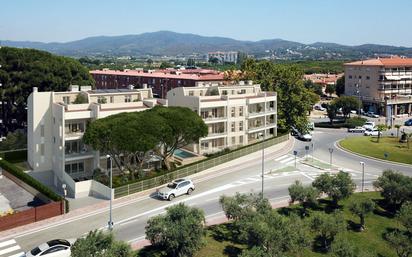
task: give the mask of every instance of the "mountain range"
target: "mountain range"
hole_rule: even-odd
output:
[[[389,55],[398,55],[412,57],[412,48],[372,44],[367,44],[355,46],[351,46],[329,43],[318,42],[311,44],[305,44],[297,42],[280,39],[271,39],[256,41],[245,41],[222,37],[209,37],[185,33],[179,33],[168,31],[159,31],[133,35],[111,36],[102,36],[90,37],[80,40],[62,43],[54,42],[48,43],[25,41],[12,41],[6,40],[0,41],[2,46],[33,48],[47,51],[58,54],[77,57],[84,56],[133,56],[137,57],[156,56],[201,56],[213,51],[238,51],[253,55],[259,58],[302,59],[355,59]]]

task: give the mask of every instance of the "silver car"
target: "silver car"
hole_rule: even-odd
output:
[[[195,189],[195,187],[193,183],[190,179],[178,179],[173,182],[169,184],[165,187],[158,190],[157,193],[158,197],[162,199],[172,201],[175,197],[186,194],[190,195]]]

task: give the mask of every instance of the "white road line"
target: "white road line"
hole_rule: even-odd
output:
[[[308,175],[304,172],[300,172],[300,174],[304,176],[313,181],[314,180],[316,180],[314,178]]]
[[[295,162],[294,160],[292,161],[287,162],[289,163],[284,163],[289,166],[294,166]]]
[[[14,254],[8,257],[20,257],[25,256],[24,253],[25,252],[20,252],[16,254]]]
[[[16,251],[21,249],[20,246],[16,245],[2,250],[0,250],[0,255],[2,255]]]
[[[289,155],[283,155],[283,156],[276,158],[275,161],[279,161],[284,159],[290,157]]]
[[[289,157],[286,159],[284,159],[279,162],[281,163],[286,163],[290,161],[294,160],[294,157]]]
[[[5,242],[0,242],[0,248],[2,248],[6,246],[16,244],[16,242],[13,238],[12,240],[4,241]]]

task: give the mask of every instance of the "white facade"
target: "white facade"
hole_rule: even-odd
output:
[[[208,127],[208,136],[199,140],[199,142],[188,147],[188,149],[196,153],[201,154],[217,152],[226,148],[234,148],[256,142],[264,138],[269,138],[277,135],[277,97],[275,92],[262,92],[259,85],[254,85],[249,81],[246,86],[242,81],[239,85],[225,86],[200,84],[196,87],[186,87],[176,88],[168,92],[167,98],[169,106],[178,106],[187,107],[198,113],[203,119]]]
[[[238,52],[234,51],[224,52],[220,52],[209,52],[207,56],[209,61],[212,58],[216,58],[222,63],[235,63],[235,65],[238,61]]]
[[[34,171],[45,171],[52,170],[54,175],[54,185],[59,189],[64,182],[68,187],[69,194],[79,197],[76,182],[90,179],[95,168],[100,167],[101,157],[97,151],[93,151],[89,146],[83,144],[82,138],[88,122],[123,112],[133,112],[146,110],[157,104],[159,100],[153,99],[152,89],[122,90],[90,90],[90,87],[83,87],[84,91],[79,91],[78,86],[73,86],[72,91],[64,92],[38,92],[36,87],[28,99],[28,140],[27,144],[28,150],[28,162]],[[78,95],[83,95],[88,101],[84,104],[73,104]],[[82,192],[88,193],[83,188]]]

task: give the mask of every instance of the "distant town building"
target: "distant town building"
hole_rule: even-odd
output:
[[[80,183],[84,181],[90,181],[96,168],[107,170],[106,163],[107,157],[85,145],[82,138],[89,122],[115,114],[126,112],[134,112],[146,110],[158,104],[166,104],[166,100],[154,99],[151,88],[133,90],[123,89],[91,90],[91,86],[85,87],[71,86],[71,91],[63,92],[38,92],[36,87],[28,98],[27,104],[28,110],[27,145],[28,162],[34,172],[50,172],[50,180],[59,191],[64,183],[71,197],[80,197],[89,195],[92,190],[98,190],[89,183]],[[85,103],[74,104],[75,100],[81,95]]]
[[[412,114],[412,58],[407,58],[394,57],[390,58],[384,58],[372,59],[347,63],[344,65],[345,69],[345,94],[359,97],[367,111],[372,111],[387,117],[387,122],[391,123],[394,116],[405,115]]]
[[[309,80],[316,84],[322,85],[324,89],[327,85],[336,85],[337,80],[345,75],[343,73],[337,74],[327,74],[319,73],[321,74],[316,73],[314,74],[305,74],[304,76],[304,80]]]
[[[277,135],[277,97],[275,92],[262,92],[259,85],[254,85],[251,81],[246,83],[242,81],[237,85],[223,86],[222,85],[203,83],[198,83],[197,87],[186,87],[176,88],[168,92],[167,96],[168,106],[180,106],[187,107],[198,113],[208,126],[208,136],[200,139],[198,143],[188,146],[187,150],[200,154],[212,153],[228,148],[234,148],[256,142],[265,138],[273,137]]]
[[[132,85],[136,88],[141,88],[146,84],[148,88],[152,88],[154,97],[161,98],[165,98],[168,91],[174,88],[181,87],[191,87],[195,86],[197,82],[221,82],[225,80],[222,72],[206,69],[175,69],[153,70],[145,70],[141,69],[120,71],[116,70],[102,69],[104,70],[96,70],[90,71],[90,73],[96,81],[96,89],[125,89]]]
[[[209,52],[207,56],[207,60],[209,61],[213,58],[217,58],[218,59],[220,63],[238,63],[239,54],[240,53],[236,51],[232,51],[224,52],[218,51],[216,52]]]

